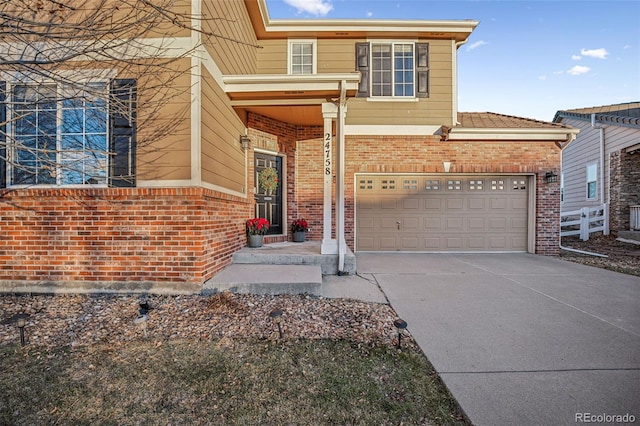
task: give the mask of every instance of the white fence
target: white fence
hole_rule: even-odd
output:
[[[635,206],[630,206],[630,230],[633,231],[640,230],[640,205],[633,205]]]
[[[591,233],[601,232],[605,235],[609,235],[609,204],[603,204],[595,207],[585,207],[577,210],[566,212],[561,212],[561,236],[566,236],[579,235],[582,241],[587,241]]]

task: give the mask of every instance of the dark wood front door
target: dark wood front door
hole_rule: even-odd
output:
[[[283,184],[282,173],[282,158],[274,155],[259,153],[255,153],[254,168],[255,173],[254,180],[256,187],[255,197],[256,203],[256,217],[262,217],[268,219],[271,225],[267,234],[283,234],[282,207],[282,188]],[[260,187],[258,175],[260,171],[271,166],[277,171],[278,177],[278,185],[275,191],[269,192]]]

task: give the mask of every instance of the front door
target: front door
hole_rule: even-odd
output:
[[[255,195],[256,205],[256,217],[262,217],[268,219],[271,225],[267,234],[283,234],[282,219],[282,188],[283,184],[282,175],[282,158],[278,156],[255,152],[254,165],[254,180],[256,187]],[[262,188],[259,182],[259,173],[264,169],[271,167],[277,171],[278,181],[277,188],[273,191],[268,191]]]

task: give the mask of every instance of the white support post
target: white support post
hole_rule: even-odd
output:
[[[345,228],[345,193],[344,189],[345,169],[345,136],[344,132],[346,112],[346,81],[341,81],[341,94],[338,106],[337,132],[337,146],[338,150],[336,190],[337,206],[336,210],[337,228],[338,250],[339,259],[338,262],[338,273],[341,274],[344,270],[344,264],[346,251]]]
[[[338,254],[338,247],[337,240],[332,238],[332,199],[333,177],[333,166],[332,162],[333,156],[332,144],[333,140],[333,120],[337,118],[338,107],[332,103],[322,103],[322,110],[324,122],[323,143],[324,147],[323,152],[324,197],[323,204],[323,238],[321,248],[321,254]]]
[[[604,205],[603,203],[603,215],[604,213],[603,224],[604,228],[603,233],[604,235],[608,235],[610,234],[609,215],[609,203],[605,203]]]

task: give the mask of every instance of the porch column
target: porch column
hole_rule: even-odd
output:
[[[323,238],[321,248],[321,254],[338,254],[338,247],[337,240],[332,238],[332,183],[333,178],[332,149],[333,120],[337,119],[337,106],[332,103],[322,103],[322,110],[324,122],[323,143],[324,147],[323,152],[324,197],[323,208]]]
[[[337,150],[338,148],[337,163],[338,167],[336,185],[336,212],[338,251],[338,274],[340,275],[344,270],[344,262],[347,249],[345,238],[345,140],[344,128],[347,109],[346,102],[346,83],[343,79],[341,83],[341,92],[338,107],[338,111],[337,128],[336,132],[337,136]]]

